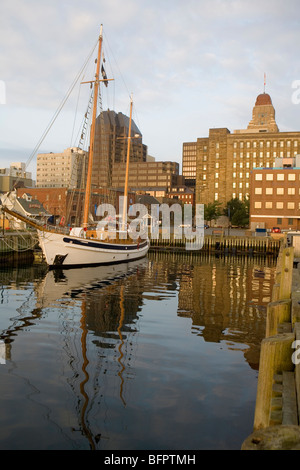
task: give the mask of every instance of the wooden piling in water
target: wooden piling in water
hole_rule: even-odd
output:
[[[257,390],[257,396],[254,421],[254,430],[268,427],[270,423],[271,400],[272,396],[274,375],[278,374],[282,371],[292,371],[293,367],[291,350],[295,337],[293,333],[286,333],[266,338],[262,341],[260,358],[259,371]]]
[[[291,316],[291,302],[290,298],[285,300],[280,300],[269,303],[267,307],[266,330],[266,338],[277,334],[279,325],[282,323],[290,322]]]
[[[242,450],[265,449],[300,449],[300,434],[299,421],[300,399],[300,354],[298,359],[296,350],[298,340],[300,345],[300,310],[299,306],[300,292],[300,274],[298,270],[293,269],[294,251],[292,247],[287,248],[285,242],[279,251],[272,300],[267,307],[266,332],[266,338],[262,341],[260,358],[253,432],[242,444]],[[296,287],[296,300],[294,293]],[[297,279],[295,283],[295,274]]]

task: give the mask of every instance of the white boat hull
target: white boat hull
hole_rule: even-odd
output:
[[[58,233],[38,230],[38,235],[40,244],[48,265],[54,267],[83,266],[91,265],[112,264],[126,262],[142,258],[147,254],[149,247],[149,240],[144,240],[139,243],[131,244],[121,244],[110,242],[105,242],[95,239],[89,239]]]

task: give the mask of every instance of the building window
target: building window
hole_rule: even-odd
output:
[[[255,175],[255,180],[258,181],[262,181],[262,174],[259,174],[259,173]]]
[[[282,224],[282,218],[277,218],[277,224],[280,225]]]
[[[295,188],[288,188],[288,195],[295,195]]]
[[[276,191],[277,195],[283,195],[284,193],[284,188],[277,188]]]
[[[288,224],[291,225],[293,224],[293,218],[288,218]]]
[[[262,193],[262,188],[255,188],[255,194],[257,194],[261,195]]]
[[[266,194],[268,195],[272,195],[273,193],[273,188],[266,188]]]
[[[287,209],[295,209],[295,203],[293,202],[288,202],[287,205]]]
[[[267,174],[266,176],[266,180],[269,181],[273,181],[273,174]]]
[[[283,209],[283,202],[276,202],[276,209]]]
[[[277,175],[277,181],[284,181],[284,174],[280,173],[278,174]]]
[[[260,201],[256,201],[254,204],[254,208],[257,209],[261,209],[261,202]]]
[[[265,208],[268,209],[272,209],[273,203],[271,202],[266,202],[265,204]]]
[[[288,174],[288,180],[291,181],[295,181],[295,174]]]

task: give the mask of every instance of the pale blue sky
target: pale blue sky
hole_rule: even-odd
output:
[[[129,93],[134,93],[134,119],[141,131],[149,152],[158,160],[169,160],[181,162],[182,143],[206,136],[211,127],[226,127],[230,130],[246,128],[251,118],[256,96],[264,90],[264,72],[267,78],[266,90],[271,96],[276,112],[276,119],[280,130],[300,130],[300,104],[292,103],[293,81],[300,80],[299,52],[300,36],[299,22],[300,12],[300,0],[125,0],[1,0],[0,31],[0,80],[4,81],[6,89],[6,104],[0,104],[0,166],[8,166],[13,161],[27,161],[62,99],[96,41],[101,23],[104,29],[104,47],[108,71],[112,70],[116,81],[111,85],[109,100],[103,104],[126,114],[129,110]],[[67,109],[67,113],[56,123],[41,147],[42,151],[61,151],[71,145],[77,145],[72,130],[78,93],[76,88]]]

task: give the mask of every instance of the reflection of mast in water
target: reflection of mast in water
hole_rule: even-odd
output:
[[[122,364],[122,359],[124,355],[122,349],[122,347],[124,343],[121,329],[123,325],[125,315],[124,302],[124,285],[121,286],[120,299],[120,318],[119,325],[117,329],[121,342],[119,345],[118,349],[120,354],[118,361],[121,366],[121,371],[119,371],[118,376],[119,376],[121,380],[120,389],[120,397],[124,405],[126,407],[126,403],[123,397],[123,389],[124,379],[122,375],[125,369],[125,366],[123,362]]]
[[[95,450],[95,445],[92,434],[86,423],[86,412],[89,401],[89,397],[85,390],[85,386],[89,380],[89,375],[87,371],[87,367],[89,363],[87,356],[87,338],[86,315],[86,300],[85,297],[82,301],[82,313],[80,322],[80,326],[82,330],[81,342],[83,363],[82,364],[82,370],[84,374],[84,380],[80,384],[80,391],[82,395],[84,400],[83,405],[81,412],[81,424],[83,433],[86,435],[90,443],[92,450]]]

